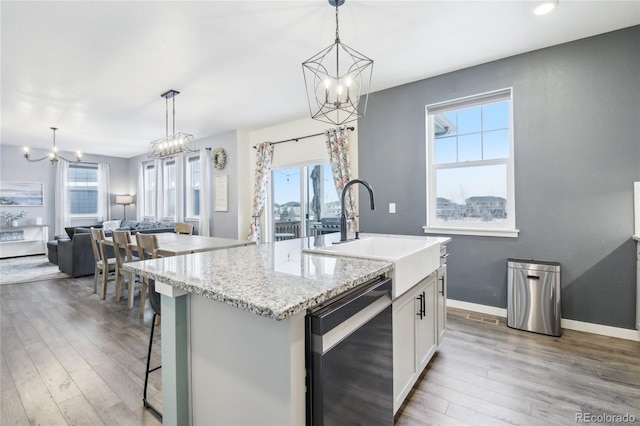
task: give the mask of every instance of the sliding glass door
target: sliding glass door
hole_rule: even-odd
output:
[[[272,169],[272,236],[271,240],[276,241],[307,236],[315,233],[339,231],[339,201],[333,180],[329,163],[322,164],[310,164],[292,167]]]

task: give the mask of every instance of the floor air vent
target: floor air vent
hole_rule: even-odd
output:
[[[467,314],[466,318],[475,321],[494,325],[498,325],[499,321],[497,319],[482,317],[484,316],[473,314]]]

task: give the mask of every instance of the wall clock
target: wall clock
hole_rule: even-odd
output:
[[[223,148],[218,148],[213,150],[211,155],[211,159],[213,166],[217,169],[222,169],[225,167],[226,161],[226,154]]]

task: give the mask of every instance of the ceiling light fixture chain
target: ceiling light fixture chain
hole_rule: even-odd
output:
[[[357,119],[365,114],[371,82],[373,61],[364,55],[342,43],[339,34],[339,8],[346,0],[328,0],[331,6],[335,6],[336,28],[334,43],[309,59],[302,64],[311,118],[336,125],[341,125]],[[330,70],[336,70],[333,76]]]
[[[70,162],[81,162],[82,160],[80,151],[76,151],[76,155],[74,160],[70,160],[64,157],[58,153],[56,143],[56,131],[59,130],[57,127],[50,127],[53,133],[52,135],[53,147],[52,151],[47,155],[41,158],[36,159],[32,159],[28,147],[24,147],[24,156],[27,161],[32,162],[38,162],[47,159],[51,162],[52,165],[56,163],[61,159]]]
[[[175,131],[175,96],[181,93],[173,89],[161,94],[161,97],[165,98],[165,137],[151,142],[148,156],[150,158],[162,158],[190,152],[196,152],[193,135]],[[169,114],[168,100],[172,98],[172,133],[170,137],[168,130]]]

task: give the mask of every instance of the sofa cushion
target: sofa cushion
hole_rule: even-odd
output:
[[[114,230],[119,229],[121,224],[121,220],[113,220],[111,221],[104,221],[103,224],[103,229],[105,232]]]
[[[128,220],[122,220],[119,230],[129,230],[136,229],[139,223],[138,221]]]
[[[138,230],[153,229],[158,228],[158,227],[157,223],[153,222],[144,221],[137,224],[136,228]]]

